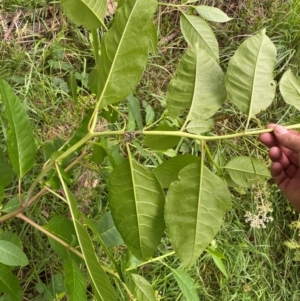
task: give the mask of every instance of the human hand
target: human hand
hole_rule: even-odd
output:
[[[275,129],[272,133],[265,133],[260,135],[259,140],[269,148],[269,155],[273,163],[271,167],[271,174],[275,182],[288,199],[295,209],[300,212],[300,133],[292,130],[288,130],[284,127],[274,124],[270,124],[266,127]]]

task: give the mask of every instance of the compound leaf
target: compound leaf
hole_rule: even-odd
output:
[[[197,16],[187,15],[182,13],[180,20],[180,27],[185,39],[190,46],[195,46],[193,45],[198,44],[200,48],[204,49],[215,61],[219,61],[219,49],[217,40],[213,31],[209,24],[201,18]]]
[[[147,61],[151,33],[153,30],[153,16],[157,6],[157,0],[127,0],[117,9],[112,26],[104,36],[101,43],[101,63],[99,68],[98,101],[98,106],[102,108],[107,105],[118,102],[128,96],[139,80],[146,65]]]
[[[0,79],[0,98],[5,108],[5,112],[7,120],[8,125],[7,136],[7,144],[10,161],[17,175],[21,178],[33,167],[35,160],[35,153],[36,153],[34,137],[32,128],[30,122],[29,118],[23,106],[19,100],[14,93],[10,86],[4,81]]]
[[[262,30],[257,34],[243,42],[229,62],[226,78],[226,85],[228,96],[232,103],[238,107],[241,111],[251,117],[266,109],[272,102],[275,96],[276,84],[273,78],[273,73],[276,63],[276,49],[273,43],[266,35],[265,30]]]
[[[299,110],[300,110],[300,79],[293,74],[291,70],[287,70],[282,77],[280,81],[280,86],[279,84],[281,94],[282,94],[284,101],[288,104],[293,106]]]
[[[194,7],[198,14],[203,18],[209,21],[216,22],[221,22],[219,23],[226,22],[232,20],[232,18],[228,17],[228,15],[221,10],[215,7],[208,6],[204,5],[200,5],[195,7]]]
[[[228,172],[232,180],[237,184],[243,187],[248,187],[260,181],[264,181],[271,177],[269,169],[261,162],[255,159],[248,157],[244,156],[240,156],[233,159],[224,167]]]
[[[163,217],[164,205],[164,195],[161,187],[154,174],[131,158],[114,169],[109,178],[109,202],[115,225],[129,249],[130,249],[134,256],[141,260],[146,260],[151,257],[160,242],[165,226]]]
[[[104,19],[107,7],[107,0],[62,0],[61,2],[67,17],[71,19],[75,23],[79,26],[83,25],[85,27],[90,30],[96,29],[99,27],[104,26]]]
[[[69,297],[68,301],[83,301],[87,300],[86,289],[86,279],[82,272],[76,263],[70,258],[65,262],[64,266],[65,276],[65,284]]]
[[[206,119],[214,115],[224,102],[226,100],[227,94],[225,86],[225,77],[221,68],[203,49],[199,49],[196,45],[187,51],[182,58],[178,66],[175,77],[171,81],[168,87],[167,94],[167,105],[170,115],[177,117],[183,114],[187,108],[190,110],[187,118],[188,120],[199,119]]]
[[[139,275],[135,274],[131,274],[132,281],[133,283],[133,287],[132,292],[137,301],[156,301],[155,292],[150,284],[146,279]]]
[[[182,263],[184,267],[189,268],[193,265],[202,252],[210,243],[219,230],[224,216],[231,203],[231,196],[225,183],[217,176],[211,172],[204,166],[199,162],[188,165],[179,172],[179,180],[172,183],[167,194],[165,210],[165,219],[172,246]]]
[[[197,292],[195,288],[195,283],[186,271],[182,269],[171,269],[172,273],[178,284],[183,294],[183,296],[187,299],[185,300],[194,301],[199,301],[199,298]]]
[[[4,240],[0,240],[0,262],[6,265],[13,266],[23,266],[21,267],[28,265],[28,260],[25,254],[18,246],[13,243],[9,241]]]

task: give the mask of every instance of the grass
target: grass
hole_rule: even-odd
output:
[[[86,76],[94,66],[88,32],[69,23],[62,12],[51,15],[48,7],[58,7],[58,1],[15,1],[1,1],[1,14],[5,15],[8,25],[19,7],[24,7],[24,13],[20,18],[20,30],[12,32],[9,40],[0,44],[1,56],[0,77],[8,81],[27,107],[39,145],[60,138],[68,138],[79,125],[83,113],[75,109],[74,103],[69,95],[68,77],[71,70],[76,76],[80,84],[78,88],[81,99],[84,103],[88,94],[86,80]],[[223,261],[228,274],[228,280],[219,270],[208,253],[204,253],[190,272],[201,300],[248,301],[261,300],[300,300],[299,277],[299,263],[293,260],[293,251],[284,246],[284,242],[293,237],[297,240],[297,231],[288,227],[291,222],[298,219],[298,214],[293,211],[276,186],[270,183],[255,189],[242,189],[232,186],[233,205],[227,214],[221,230],[216,238],[217,250],[227,258]],[[235,20],[225,24],[212,24],[220,45],[220,60],[224,70],[238,46],[246,38],[263,28],[267,28],[267,34],[275,44],[278,52],[278,63],[276,69],[276,77],[277,81],[288,67],[299,75],[300,57],[300,1],[267,0],[219,1],[207,0],[200,3],[219,7]],[[178,12],[174,7],[161,6],[156,15],[155,21],[157,25],[159,46],[158,53],[150,55],[149,63],[141,81],[135,92],[138,99],[151,105],[158,116],[165,109],[165,97],[167,86],[175,71],[179,60],[187,46],[180,33]],[[15,220],[0,226],[2,230],[8,230],[19,234],[26,253],[31,260],[30,266],[16,271],[21,282],[25,300],[47,300],[46,292],[55,278],[62,273],[62,261],[48,246],[48,242],[44,235],[22,222]],[[153,285],[161,299],[171,301],[183,299],[179,289],[169,270],[161,263],[150,263],[138,269]],[[97,220],[107,209],[105,184],[101,183],[86,202],[86,182],[79,180],[87,167],[91,167],[88,162],[84,162],[76,171],[77,175],[74,187],[78,194],[81,208],[88,216]],[[69,215],[66,205],[54,197],[47,195],[25,213],[39,224],[44,225],[55,215]],[[279,95],[269,109],[261,114],[252,122],[254,127],[263,126],[269,122],[292,123],[297,119],[297,111],[285,105]],[[257,213],[260,197],[272,203],[274,221],[267,224],[265,229],[255,229],[245,222],[245,212]],[[227,103],[216,122],[216,130],[226,127],[233,129],[242,129],[246,121],[245,117],[237,114],[236,109]],[[214,156],[230,158],[242,153],[248,153],[243,142],[227,141],[210,145]],[[59,26],[46,34],[21,29],[37,23],[45,23],[47,15],[55,18]],[[256,138],[248,138],[249,152],[254,156],[267,160],[267,150],[257,142]],[[40,146],[37,157],[38,164],[23,184],[26,190],[44,162],[43,150]],[[170,242],[165,237],[159,248],[157,255],[170,251]],[[179,261],[171,255],[163,261],[173,267],[178,267]],[[159,160],[154,152],[147,164],[154,165]],[[17,183],[5,192],[10,196],[17,192]],[[193,151],[194,145],[184,144],[186,151]],[[120,258],[122,249],[115,249],[114,254]],[[1,129],[0,144],[4,149],[4,142]],[[42,294],[42,282],[47,286]]]

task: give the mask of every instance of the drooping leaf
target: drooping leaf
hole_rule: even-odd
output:
[[[146,116],[146,124],[147,126],[151,124],[155,121],[155,112],[151,105],[147,104],[146,104],[145,108]]]
[[[181,269],[171,269],[172,273],[178,284],[184,297],[187,299],[185,300],[194,301],[199,301],[199,298],[197,292],[195,288],[195,284],[191,277],[185,270]]]
[[[228,172],[232,180],[239,185],[243,187],[249,187],[254,184],[260,181],[265,181],[271,177],[269,169],[260,161],[249,157],[244,156],[240,156],[233,159],[224,167]]]
[[[221,68],[204,50],[196,46],[190,48],[183,56],[178,66],[175,77],[171,81],[168,87],[167,94],[167,105],[170,115],[177,117],[183,114],[188,108],[189,110],[188,120],[201,119],[206,119],[214,115],[224,102],[226,100],[227,94],[225,86],[225,77]]]
[[[20,197],[16,196],[12,198],[4,205],[4,206],[1,210],[2,212],[9,213],[20,208],[21,206],[19,199],[19,198]]]
[[[138,99],[131,93],[127,98],[129,103],[130,110],[138,127],[139,130],[141,130],[143,129],[143,125],[140,106]]]
[[[83,25],[85,27],[90,30],[96,29],[99,27],[104,26],[104,19],[106,11],[107,1],[105,0],[61,0],[62,5],[67,16],[69,18],[76,24],[79,26]]]
[[[108,278],[105,273],[103,269],[99,263],[96,255],[92,241],[85,227],[80,223],[76,200],[71,192],[64,182],[61,174],[60,173],[60,168],[58,167],[57,169],[66,197],[69,206],[77,236],[84,260],[88,271],[95,296],[97,301],[116,301],[116,297]]]
[[[86,287],[86,281],[85,277],[80,269],[76,263],[70,258],[65,262],[64,266],[65,276],[65,284],[69,297],[68,301],[83,301],[87,300]]]
[[[20,238],[17,234],[10,231],[3,231],[0,235],[0,240],[3,240],[8,241],[14,244],[21,249],[23,248],[22,240]]]
[[[192,133],[198,135],[209,131],[213,128],[214,124],[214,121],[211,119],[204,120],[202,119],[193,119],[187,126],[186,128],[187,132]]]
[[[112,26],[104,36],[101,42],[101,63],[99,69],[98,100],[98,106],[102,108],[109,104],[118,102],[128,96],[139,80],[146,65],[149,46],[149,40],[151,33],[153,20],[153,16],[157,6],[157,0],[128,0],[117,9]]]
[[[70,89],[71,95],[73,100],[76,105],[78,104],[77,89],[78,85],[77,84],[77,80],[73,72],[70,72],[69,75],[68,80],[68,84]]]
[[[265,30],[262,30],[257,34],[249,38],[241,44],[229,62],[226,78],[226,87],[230,101],[240,109],[244,113],[251,117],[266,109],[272,102],[275,96],[276,84],[273,79],[274,75],[273,74],[276,63],[276,49],[273,43],[266,35]]]
[[[11,167],[6,161],[4,155],[2,151],[0,151],[0,182],[2,187],[5,187],[10,184],[13,179],[14,175],[13,169]]]
[[[135,274],[132,274],[130,275],[133,283],[133,287],[132,292],[137,301],[156,301],[155,292],[150,284],[146,279],[139,275]]]
[[[72,221],[66,217],[59,215],[55,215],[57,216],[52,217],[48,223],[44,228],[46,229],[73,247],[78,247],[78,241],[76,236],[76,232]],[[78,263],[82,260],[76,255],[69,251],[63,246],[55,240],[49,237],[48,237],[50,245],[55,252],[64,259],[66,260],[70,257]]]
[[[287,70],[282,77],[280,81],[280,86],[279,84],[281,94],[283,97],[284,101],[288,104],[293,106],[299,110],[300,110],[300,81],[299,77],[295,76],[292,72],[291,70]]]
[[[19,279],[14,275],[9,267],[4,265],[0,263],[0,296],[3,292],[6,296],[8,298],[4,300],[11,301],[22,301],[23,294],[20,285]]]
[[[100,234],[103,241],[107,247],[114,247],[122,245],[124,243],[122,238],[120,234],[116,228],[114,224],[111,212],[106,212],[97,223],[97,228]]]
[[[190,268],[212,240],[219,230],[224,216],[231,203],[231,196],[225,183],[217,176],[211,172],[204,166],[198,162],[187,166],[179,172],[179,180],[171,183],[167,196],[165,210],[165,219],[172,246],[184,267]]]
[[[33,167],[35,160],[35,155],[36,151],[35,144],[32,127],[30,123],[29,118],[23,106],[19,100],[14,93],[10,86],[4,81],[0,79],[0,99],[5,108],[5,112],[7,120],[8,125],[7,136],[7,145],[9,157],[12,165],[19,178],[21,178]]]
[[[160,241],[165,227],[163,216],[164,204],[164,195],[161,187],[154,174],[131,158],[114,169],[109,178],[109,202],[113,218],[116,226],[126,244],[131,251],[138,259],[147,260],[152,256]]]
[[[153,171],[158,180],[163,188],[169,188],[170,184],[178,178],[178,175],[181,169],[188,165],[196,162],[199,161],[199,158],[195,156],[187,154],[183,155],[179,155],[170,159],[166,161],[161,164]]]
[[[197,16],[189,15],[182,13],[180,20],[180,24],[181,30],[187,43],[191,46],[198,44],[200,48],[206,51],[215,61],[219,62],[219,49],[217,40],[213,31],[209,24],[201,18]]]
[[[176,146],[179,142],[181,138],[178,136],[169,136],[161,135],[157,134],[159,135],[146,135],[143,142],[147,147],[158,150],[164,150],[169,149]],[[175,131],[176,129],[170,126],[166,125],[160,125],[153,130],[155,131]]]
[[[16,245],[15,244],[5,240],[0,240],[0,262],[6,265],[13,266],[24,266],[28,265],[28,260],[24,252]]]
[[[216,22],[221,22],[219,23],[226,22],[232,20],[232,18],[228,17],[228,15],[221,10],[215,7],[203,5],[199,5],[194,7],[199,15],[203,18],[209,21]]]

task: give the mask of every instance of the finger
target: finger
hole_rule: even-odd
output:
[[[300,135],[295,134],[290,132],[285,128],[281,126],[276,126],[274,129],[274,134],[280,144],[289,150],[287,154],[286,155],[290,156],[290,152],[293,152],[297,154],[300,153]]]
[[[259,140],[268,147],[270,148],[276,146],[278,143],[276,138],[273,133],[264,133],[259,136]]]
[[[298,158],[297,154],[294,153],[289,150],[282,147],[271,147],[269,151],[269,155],[270,159],[274,162],[280,162],[283,167],[283,169],[285,169],[290,165],[295,165],[297,168],[298,164]]]

